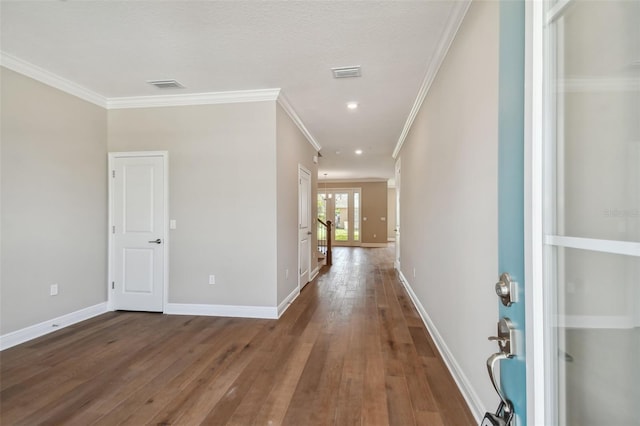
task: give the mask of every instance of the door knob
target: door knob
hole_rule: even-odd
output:
[[[505,272],[501,274],[500,279],[495,285],[495,291],[497,295],[505,306],[510,306],[512,303],[517,302],[517,283],[513,281],[509,274]]]
[[[151,241],[147,241],[150,243],[161,244],[162,242],[162,241],[159,237],[158,239]]]

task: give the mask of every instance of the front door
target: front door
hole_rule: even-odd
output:
[[[525,5],[524,1],[500,1],[500,37],[499,94],[498,201],[499,261],[496,278],[507,272],[516,284],[514,288],[517,294],[513,298],[516,302],[507,307],[499,301],[497,304],[500,318],[508,318],[516,330],[517,342],[513,342],[512,349],[515,353],[514,357],[500,361],[500,386],[506,398],[514,406],[513,424],[525,425],[527,421],[525,335],[525,307],[524,290],[526,285],[524,263],[524,113]]]
[[[299,208],[298,206],[299,219],[299,287],[302,288],[309,282],[310,274],[311,240],[312,235],[311,226],[311,176],[309,171],[301,166],[299,168]]]
[[[544,229],[544,288],[548,310],[546,319],[549,347],[546,353],[549,403],[545,423],[561,425],[640,425],[640,237],[640,1],[574,1],[550,2],[545,10],[544,35],[547,42],[543,53],[544,77],[547,84],[544,145],[546,186]]]
[[[166,250],[166,218],[167,206],[166,183],[166,153],[110,153],[109,158],[110,229],[110,265],[109,300],[112,310],[123,310],[162,312],[164,299]]]

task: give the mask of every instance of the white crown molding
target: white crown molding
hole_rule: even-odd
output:
[[[381,178],[366,178],[356,179],[358,178],[350,179],[325,179],[319,178],[318,181],[319,182],[330,184],[331,183],[361,183],[359,182],[366,183],[379,183],[383,182],[388,183],[389,179]]]
[[[103,96],[71,81],[63,78],[51,72],[9,54],[0,51],[0,65],[6,68],[31,78],[52,87],[75,96],[79,98],[104,108],[106,108],[107,103],[107,99]]]
[[[393,152],[392,157],[396,159],[419,111],[440,68],[459,29],[471,3],[471,0],[456,2],[447,22],[443,36],[430,63],[415,101]]]
[[[74,324],[108,312],[106,301],[98,304],[69,313],[43,322],[12,332],[0,336],[0,350],[4,350],[17,345],[34,339]]]
[[[107,99],[107,109],[146,108],[155,107],[180,106],[222,104],[270,101],[276,101],[282,90],[276,87],[275,89],[266,89],[203,93],[160,95],[111,98]]]
[[[287,99],[281,91],[277,100],[280,105],[285,111],[303,134],[307,140],[317,152],[321,150],[321,145],[315,140],[293,108]]]

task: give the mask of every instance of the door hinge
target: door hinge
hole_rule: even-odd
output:
[[[115,283],[116,282],[112,281],[112,285],[111,288],[114,289],[115,289]]]
[[[112,178],[115,178],[116,173],[115,170],[112,170]]]
[[[112,233],[115,234],[115,226],[112,226]]]

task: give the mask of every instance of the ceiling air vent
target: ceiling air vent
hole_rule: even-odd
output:
[[[359,65],[357,66],[341,67],[331,68],[334,78],[346,78],[361,77],[361,69]]]
[[[184,88],[184,86],[175,80],[155,80],[151,81],[146,82],[160,89],[167,89]]]

